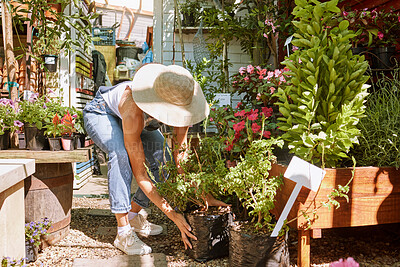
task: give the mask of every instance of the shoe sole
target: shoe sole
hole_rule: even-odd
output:
[[[128,253],[123,250],[123,248],[119,247],[119,245],[114,242],[114,247],[115,247],[127,255],[145,255],[150,254],[152,253],[152,249],[150,247],[150,252],[146,253],[138,252],[140,253]]]
[[[134,229],[135,232],[143,236],[151,236],[160,235],[163,231],[163,229],[161,229],[158,231],[154,231],[151,233],[150,234],[146,232],[140,232],[143,230],[138,230]]]

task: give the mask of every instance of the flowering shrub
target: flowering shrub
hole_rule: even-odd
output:
[[[41,243],[41,236],[49,234],[47,232],[47,230],[51,227],[51,223],[48,218],[44,218],[43,221],[34,222],[26,223],[25,226],[25,236],[26,240],[32,244],[33,244],[38,247]]]
[[[23,126],[23,122],[22,124],[18,119],[17,121],[17,111],[15,105],[15,104],[11,99],[1,98],[0,101],[0,135],[4,134],[5,131],[8,130],[11,132],[13,132]]]
[[[24,100],[19,102],[19,110],[17,118],[24,123],[35,124],[38,129],[42,129],[44,120],[47,116],[47,108],[46,104],[49,100],[45,96],[39,97],[37,93],[32,94],[28,100]]]
[[[360,46],[376,46],[374,47],[391,46],[397,44],[399,39],[400,29],[400,12],[387,11],[374,9],[375,10],[362,9],[364,10],[343,11],[340,18],[349,21],[349,29],[357,33],[358,37],[354,38],[353,45],[355,47]]]
[[[54,138],[62,135],[63,131],[63,129],[61,121],[57,113],[53,116],[52,123],[47,124],[45,133],[47,136],[51,136]]]
[[[359,265],[353,258],[349,257],[349,258],[342,260],[344,259],[339,259],[341,260],[333,262],[328,266],[333,267],[359,267]]]
[[[254,105],[262,104],[263,106],[267,106],[273,104],[277,98],[273,96],[279,85],[286,82],[285,78],[283,74],[288,69],[277,69],[273,71],[268,71],[267,69],[256,66],[249,65],[246,67],[240,67],[238,74],[233,75],[232,80],[232,85],[236,92],[240,94],[245,93],[243,100],[247,103]]]
[[[67,110],[67,114],[65,114],[61,120],[62,128],[62,133],[63,135],[72,136],[72,134],[75,130],[74,125],[74,118],[78,117],[77,116],[75,113],[72,117],[71,115],[69,111],[70,110]]]

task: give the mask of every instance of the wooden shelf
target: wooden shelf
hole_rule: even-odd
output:
[[[35,163],[55,163],[84,162],[88,161],[91,157],[91,148],[80,148],[75,150],[69,151],[55,151],[43,150],[39,151],[25,150],[0,150],[0,159],[35,159]]]
[[[196,34],[198,32],[199,28],[200,27],[182,27],[182,33],[185,34]],[[202,30],[203,34],[205,34],[209,32],[209,28],[204,28],[203,26]],[[179,29],[177,27],[175,30],[175,33],[179,33]]]

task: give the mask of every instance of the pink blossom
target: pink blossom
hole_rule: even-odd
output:
[[[274,72],[272,71],[268,71],[267,75],[266,79],[267,77],[267,81],[268,80],[274,76]]]
[[[276,90],[275,87],[270,87],[270,93],[273,94],[274,94],[275,90]]]
[[[257,133],[260,132],[261,126],[256,123],[252,123],[251,128],[253,132],[253,133]]]
[[[259,92],[256,97],[257,100],[260,100],[261,98],[261,94]]]
[[[246,69],[245,67],[241,67],[239,70],[239,73],[242,75],[245,73]]]
[[[259,77],[259,80],[265,79],[264,78],[261,74]]]
[[[293,52],[297,50],[298,50],[300,49],[296,46],[292,46],[292,50]]]
[[[261,111],[264,115],[264,116],[268,118],[268,117],[272,116],[273,112],[273,109],[271,108],[266,107],[262,107],[262,111]]]
[[[260,76],[263,75],[264,76],[267,72],[267,70],[266,69],[262,69],[260,68],[257,72]]]
[[[209,118],[210,122],[213,122],[215,120],[211,117]]]
[[[276,78],[278,78],[282,73],[283,72],[279,69],[275,69],[274,73]]]
[[[247,71],[250,75],[251,74],[254,72],[254,67],[252,65],[248,65],[247,67]]]
[[[233,147],[233,144],[228,145],[225,149],[227,151],[231,151]]]
[[[400,22],[400,14],[398,17],[398,21]]]
[[[238,108],[242,105],[242,102],[238,102],[237,106],[235,107]]]
[[[263,137],[268,138],[272,137],[271,136],[271,132],[269,131],[264,131],[263,133]]]
[[[260,66],[256,66],[257,71],[258,69],[257,73],[260,73],[258,72],[262,70]]]
[[[328,266],[333,267],[359,267],[359,265],[353,258],[349,257],[345,260],[341,259],[338,261],[333,262]]]
[[[249,113],[248,111],[247,118],[251,121],[257,120],[258,116],[258,109],[254,110],[251,110]]]
[[[343,16],[346,16],[344,17],[348,16],[348,12],[344,11],[343,12]]]
[[[25,124],[23,123],[18,120],[14,120],[14,126],[19,127],[21,127]]]
[[[246,112],[245,110],[242,110],[234,114],[235,117],[241,117],[245,116]],[[241,105],[241,102],[240,103]],[[238,105],[239,107],[239,104]]]
[[[379,33],[377,34],[379,39],[382,40],[384,36],[385,35],[381,32],[377,32]]]
[[[238,123],[233,125],[233,130],[234,128],[235,132],[239,132],[245,128],[245,121],[242,121]]]
[[[268,35],[265,33],[262,35],[266,38],[268,38]]]
[[[245,81],[249,81],[249,77],[247,75],[244,79]]]
[[[280,76],[279,79],[280,82],[286,82],[285,77],[284,76]]]

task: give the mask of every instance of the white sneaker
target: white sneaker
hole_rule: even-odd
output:
[[[153,235],[157,235],[162,233],[163,229],[161,226],[148,222],[146,218],[140,214],[137,214],[131,221],[130,219],[130,224],[135,232],[136,232],[145,236]]]
[[[114,246],[122,251],[128,255],[141,255],[148,254],[152,252],[152,249],[137,237],[136,233],[135,233],[132,228],[129,232],[124,235],[117,235],[117,236],[114,242]]]

